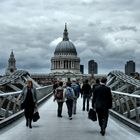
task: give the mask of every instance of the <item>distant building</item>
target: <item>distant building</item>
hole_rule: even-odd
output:
[[[16,65],[16,60],[14,56],[13,50],[12,49],[9,60],[8,61],[8,66],[6,70],[6,75],[9,75],[13,73],[17,70]]]
[[[80,58],[78,57],[75,45],[70,41],[68,35],[67,26],[65,23],[65,28],[64,30],[63,37],[62,41],[58,43],[54,52],[54,56],[51,59],[51,75],[55,75],[56,78],[57,76],[57,80],[59,80],[66,81],[74,79],[81,77],[80,66]]]
[[[126,64],[125,65],[125,74],[128,75],[133,75],[131,74],[135,73],[135,62],[131,60],[129,62],[128,60]]]
[[[65,27],[63,35],[63,40],[57,44],[54,54],[54,57],[51,58],[51,72],[54,73],[67,73],[80,74],[80,59],[77,55],[76,47],[74,45],[69,39],[68,35],[67,26],[65,23]]]
[[[81,74],[84,74],[84,65],[80,65],[80,70]]]
[[[94,60],[90,60],[89,62],[88,60],[88,74],[97,74],[98,72],[98,65]]]

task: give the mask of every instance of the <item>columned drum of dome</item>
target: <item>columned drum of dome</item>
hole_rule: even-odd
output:
[[[59,73],[65,72],[80,73],[80,59],[81,58],[77,57],[77,53],[76,48],[72,42],[70,41],[69,40],[67,29],[67,27],[65,23],[65,27],[63,35],[63,40],[57,45],[54,53],[54,57],[51,58],[51,72],[61,72]]]

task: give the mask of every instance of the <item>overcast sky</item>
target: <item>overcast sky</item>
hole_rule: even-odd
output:
[[[136,64],[136,71],[140,72],[140,7],[140,0],[69,0],[24,0],[0,0],[0,74],[4,74],[6,68],[8,64],[8,60],[12,49],[16,59],[16,63],[17,69],[25,69],[31,73],[35,72],[44,73],[49,73],[50,71],[51,62],[50,60],[54,53],[57,43],[61,41],[63,34],[65,21],[68,26],[69,37],[76,47],[79,56],[81,60],[81,64],[83,64],[85,68],[85,73],[87,73],[87,64],[89,60],[94,59],[98,64],[98,72],[101,74],[107,74],[113,70],[120,70],[124,71],[124,67],[125,63],[129,60],[134,60]]]

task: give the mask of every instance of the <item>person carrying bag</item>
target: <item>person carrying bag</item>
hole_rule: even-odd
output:
[[[92,108],[91,107],[88,113],[88,118],[93,121],[97,121],[97,118],[96,111]]]
[[[28,79],[27,84],[24,88],[23,86],[23,89],[21,93],[17,99],[18,100],[16,101],[21,100],[21,103],[20,108],[23,109],[24,109],[24,113],[26,120],[26,124],[27,128],[29,125],[29,128],[32,128],[32,123],[34,111],[35,106],[37,102],[37,91],[35,87],[34,88],[33,83],[30,79],[29,81]]]
[[[99,86],[95,87],[94,91],[93,92],[92,104],[92,108],[95,108],[97,113],[99,125],[101,130],[100,132],[103,137],[105,134],[108,121],[109,114],[109,110],[112,106],[112,97],[111,90],[110,88],[106,86],[107,80],[107,78],[103,77],[102,78]]]
[[[37,105],[35,105],[35,107],[33,117],[33,122],[37,122],[40,118],[40,115],[39,114]]]

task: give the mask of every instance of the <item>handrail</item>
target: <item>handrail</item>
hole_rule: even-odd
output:
[[[12,92],[4,93],[0,93],[0,97],[5,97],[11,95],[17,95],[21,93],[22,91],[23,90],[19,91]],[[48,85],[50,86],[45,86],[37,88],[36,89],[38,90],[43,89],[47,87],[51,87],[53,85]]]
[[[127,93],[116,91],[111,91],[112,93],[117,94],[124,95],[137,98],[140,98],[140,95],[136,95]]]
[[[24,112],[24,111],[19,109],[19,107],[17,108],[16,106],[16,111],[11,114],[11,115],[4,118],[0,121],[0,129],[6,126],[15,121],[19,118],[23,116]],[[37,104],[39,105],[45,101],[53,94],[52,89],[52,85],[50,86],[46,86],[39,88],[36,89],[40,91],[38,92],[42,95],[38,98]],[[12,95],[10,92],[10,96],[13,95],[15,96],[16,95],[22,92],[20,91],[18,92],[12,92]],[[6,97],[7,99],[9,96],[9,95],[7,92],[5,97],[1,97],[4,98]],[[9,110],[9,108],[6,108],[6,112],[10,111]],[[2,99],[2,102],[0,102],[1,104],[3,101]],[[17,105],[15,102],[14,105],[15,107],[15,103]],[[10,100],[9,102],[11,102]],[[9,104],[10,106],[10,103]]]
[[[20,104],[21,102],[18,97],[21,95],[19,94],[23,91],[17,91],[15,92],[5,93],[1,93],[0,96],[0,114],[4,119],[20,111],[21,110],[20,108]],[[47,86],[36,88],[37,90],[37,100],[39,100],[43,98],[51,92],[52,92],[52,85],[48,85],[50,86]]]
[[[118,91],[112,91],[113,97],[113,105],[112,109],[120,114],[121,114],[126,117],[130,119],[131,120],[136,121],[134,122],[140,123],[140,95],[136,95],[127,93],[120,92]]]

